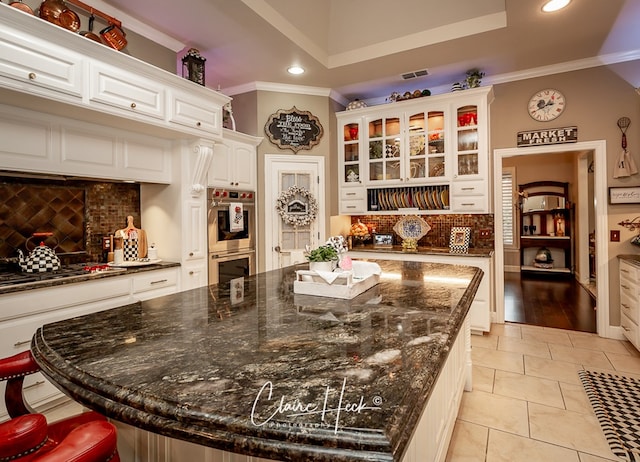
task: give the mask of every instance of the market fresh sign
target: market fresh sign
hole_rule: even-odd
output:
[[[557,128],[552,129],[518,132],[517,137],[517,147],[571,143],[577,142],[577,137],[578,131],[576,126],[571,127]]]

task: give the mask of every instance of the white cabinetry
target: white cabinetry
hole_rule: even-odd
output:
[[[93,61],[90,63],[89,94],[90,103],[95,103],[118,109],[117,113],[129,118],[144,117],[150,117],[162,120],[165,115],[165,86],[155,81],[133,73],[101,63]]]
[[[131,301],[131,283],[128,277],[115,277],[97,281],[93,281],[50,288],[37,289],[0,296],[0,351],[1,357],[7,357],[29,349],[32,337],[37,329],[47,323],[112,308]],[[62,397],[62,393],[38,372],[25,379],[25,399],[33,406],[40,406]],[[4,419],[7,414],[3,399],[0,403],[0,419]],[[0,387],[0,393],[4,394],[4,382]]]
[[[492,87],[483,87],[449,94],[419,98],[373,107],[337,113],[340,198],[344,200],[346,190],[365,190],[366,209],[357,213],[397,213],[398,208],[409,207],[419,208],[419,213],[440,213],[444,212],[463,213],[486,213],[490,210],[489,189],[489,142],[488,107],[493,98]],[[340,206],[340,213],[353,214],[357,207],[352,203]]]
[[[161,270],[137,273],[132,275],[132,293],[134,297],[139,300],[147,300],[152,298],[170,294],[177,292],[178,282],[178,273],[177,268],[168,268]]]
[[[9,106],[0,105],[0,133],[11,133],[13,136],[0,136],[0,165],[7,170],[67,175],[116,180],[141,181],[167,183],[172,181],[171,160],[172,143],[168,140],[117,129],[104,130],[103,126]]]
[[[208,179],[208,186],[220,188],[255,191],[257,187],[257,161],[256,148],[262,139],[227,130],[223,130],[223,143],[216,143],[213,152],[213,158],[209,168]]]
[[[82,120],[94,119],[104,125],[123,127],[123,119],[142,124],[137,127],[166,138],[205,136],[220,140],[222,121],[222,107],[231,100],[221,93],[204,87],[127,55],[96,44],[79,35],[0,3],[0,89],[7,89],[12,104],[25,107],[32,106],[40,102],[32,96],[49,100],[48,112],[63,114],[69,113]],[[23,92],[25,97],[15,97]],[[53,104],[52,100],[63,104]]]
[[[493,302],[492,296],[493,292],[493,257],[487,257],[463,256],[447,255],[435,255],[415,253],[374,252],[351,250],[347,253],[353,258],[364,259],[415,261],[434,263],[469,266],[476,267],[482,270],[484,274],[472,304],[468,315],[471,328],[474,333],[490,332],[491,314]]]
[[[212,135],[220,135],[222,131],[222,107],[208,96],[195,91],[200,89],[192,88],[190,92],[176,89],[170,89],[168,94],[169,98],[169,122],[171,123],[190,128],[201,136]]]
[[[4,86],[34,93],[49,98],[66,101],[81,99],[83,90],[82,84],[83,56],[61,46],[56,45],[49,40],[34,37],[27,40],[25,36],[12,29],[0,27],[0,86]]]
[[[620,303],[621,325],[625,337],[638,349],[640,349],[640,263],[628,260],[620,259],[619,273],[620,277]]]

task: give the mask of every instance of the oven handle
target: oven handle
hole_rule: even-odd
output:
[[[211,209],[212,208],[223,207],[227,207],[231,204],[230,202],[226,202],[218,201],[220,202],[212,201]],[[244,202],[240,202],[245,208],[248,207],[253,207],[255,206],[255,202],[248,202],[250,203]]]
[[[236,259],[245,257],[250,256],[255,256],[255,250],[248,250],[250,251],[245,251],[234,253],[228,253],[222,254],[214,253],[210,253],[210,258],[214,260],[231,259]]]

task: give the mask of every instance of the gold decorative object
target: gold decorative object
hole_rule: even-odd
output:
[[[417,251],[417,242],[432,229],[430,226],[424,219],[416,215],[412,216],[405,216],[400,219],[393,228],[393,229],[403,240],[402,246],[405,251]]]

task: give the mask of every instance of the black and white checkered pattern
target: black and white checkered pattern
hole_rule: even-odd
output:
[[[134,261],[138,259],[138,239],[124,239],[124,261]]]
[[[606,438],[613,453],[624,460],[636,462],[640,461],[640,380],[628,377],[613,374],[581,370],[579,376]]]

